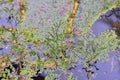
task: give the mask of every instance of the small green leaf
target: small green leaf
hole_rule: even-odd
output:
[[[8,0],[8,3],[11,4],[13,3],[13,0]]]
[[[118,59],[120,62],[120,57]]]
[[[62,68],[64,69],[62,70],[66,70],[70,67],[69,66],[67,62],[64,62]]]
[[[21,71],[21,75],[24,75],[28,73],[28,70],[26,69],[22,70]]]

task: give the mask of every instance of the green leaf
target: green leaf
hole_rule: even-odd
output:
[[[21,75],[24,75],[28,73],[28,70],[26,69],[22,70],[21,71]]]
[[[63,62],[62,70],[63,68],[63,70],[67,70],[69,67],[68,63],[67,62]]]
[[[120,62],[120,57],[118,58],[117,58]]]
[[[30,56],[35,56],[37,54],[33,51],[31,51],[30,54]]]
[[[8,0],[8,3],[11,4],[13,3],[13,0]]]
[[[43,68],[44,66],[42,61],[38,59],[37,64],[38,69],[39,68]]]

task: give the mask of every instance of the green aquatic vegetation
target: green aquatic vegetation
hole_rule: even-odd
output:
[[[56,23],[54,27],[53,26],[51,32],[49,32],[49,36],[45,38],[44,43],[48,46],[47,49],[48,47],[48,52],[45,53],[45,55],[50,55],[50,57],[54,57],[55,57],[55,56],[59,58],[61,54],[62,56],[62,53],[60,53],[63,48],[64,50],[63,46],[64,47],[63,45],[64,37],[62,30],[60,34],[60,32],[59,29],[62,23]],[[50,51],[50,52],[49,53],[49,51]],[[52,56],[52,55],[53,55],[54,56]]]
[[[69,41],[74,42],[72,43],[77,45],[78,46],[73,46],[72,48],[67,46],[63,48],[62,47],[62,51],[64,49],[66,52],[70,50],[70,52],[68,54],[60,55],[59,54],[60,51],[56,51],[61,49],[61,48],[59,49],[60,46],[56,43],[55,45],[55,43],[57,36],[55,36],[54,32],[53,34],[49,33],[50,35],[49,39],[48,37],[46,41],[47,42],[49,47],[48,47],[46,51],[48,52],[44,54],[50,58],[47,60],[52,59],[54,60],[51,63],[55,61],[57,62],[58,60],[58,65],[57,63],[59,70],[60,69],[59,64],[61,67],[63,72],[67,70],[70,66],[75,67],[73,66],[79,63],[84,65],[84,67],[87,71],[91,71],[91,73],[89,74],[91,74],[93,70],[92,70],[94,66],[95,68],[96,67],[96,71],[98,68],[94,65],[96,64],[96,60],[98,62],[104,62],[109,60],[110,59],[109,54],[110,56],[109,52],[115,51],[116,48],[119,47],[118,42],[119,44],[119,39],[117,39],[117,36],[114,31],[109,31],[109,30],[107,31],[102,33],[97,37],[91,32],[93,31],[89,31],[86,35],[79,36],[77,37],[78,41],[76,42],[73,40],[75,39],[69,38]],[[60,61],[60,63],[58,58],[59,58],[63,61]],[[52,41],[54,43],[54,47],[52,43]],[[65,39],[63,39],[63,42],[61,44],[63,43]],[[91,67],[92,66],[93,64],[93,67]],[[59,41],[58,39],[57,41]],[[90,78],[89,76],[88,78]],[[57,46],[59,47],[56,47]],[[94,63],[95,61],[95,64]],[[63,64],[60,64],[61,63]]]
[[[88,75],[93,73],[93,70],[91,70],[95,67],[97,71],[99,69],[94,65],[98,62],[101,63],[99,62],[104,62],[109,60],[110,58],[110,54],[108,53],[115,51],[116,48],[119,47],[119,39],[118,41],[117,36],[114,31],[108,31],[101,33],[96,39],[96,37],[91,31],[86,35],[78,37],[78,40],[80,40],[76,43],[79,45],[75,47],[75,51],[77,52],[75,52],[78,56],[80,58],[79,63],[84,65],[84,68],[82,69],[85,69]],[[90,78],[90,76],[87,77]]]
[[[85,32],[89,31],[89,30],[96,21],[101,18],[101,15],[103,15],[107,13],[107,11],[112,10],[114,8],[120,7],[119,6],[119,0],[113,0],[115,1],[111,0],[106,1],[108,0],[98,0],[100,1],[94,0],[88,0],[90,1],[86,0],[81,0],[80,8],[78,9],[80,9],[76,18],[75,25],[79,27],[80,26],[82,27],[80,28],[86,28],[85,31]],[[79,26],[78,25],[79,22]]]
[[[39,69],[39,73],[42,74],[43,72],[47,73],[45,80],[53,80],[55,79],[60,80],[60,78],[62,74],[67,75],[69,76],[65,78],[68,80],[77,80],[77,78],[67,72],[68,69],[73,68],[78,64],[84,65],[83,69],[85,69],[88,77],[90,80],[91,74],[94,74],[93,67],[95,67],[97,71],[98,69],[95,64],[98,62],[104,62],[109,60],[109,56],[110,56],[109,52],[114,51],[118,46],[119,48],[119,38],[118,40],[116,35],[114,31],[108,31],[101,33],[97,38],[87,27],[88,32],[85,34],[79,35],[75,38],[73,34],[69,34],[72,36],[68,38],[67,39],[64,35],[64,29],[66,24],[65,20],[63,20],[59,21],[52,26],[48,32],[47,36],[43,38],[40,37],[41,33],[39,32],[40,28],[29,28],[23,25],[24,22],[21,17],[19,10],[14,10],[14,6],[10,8],[4,7],[3,8],[4,12],[8,15],[7,19],[11,27],[8,27],[4,25],[0,27],[0,38],[1,44],[0,42],[1,51],[6,45],[10,45],[11,50],[10,53],[5,55],[7,59],[9,60],[5,61],[6,66],[1,68],[0,71],[0,79],[2,76],[3,80],[5,79],[10,80],[8,79],[16,80],[20,79],[25,80],[32,80],[31,76],[32,77],[35,76]],[[92,22],[88,25],[88,23],[84,25],[85,24],[82,24],[78,25],[82,28],[84,27],[79,25],[83,25],[86,26],[86,25],[91,26],[96,19],[98,19],[98,15],[97,17],[94,17]],[[8,0],[10,4],[11,6],[13,1],[13,0]],[[15,21],[15,25],[11,24],[14,19]],[[107,5],[103,7],[108,7],[114,4]],[[62,71],[61,72],[60,74],[55,73],[58,71]],[[106,8],[105,11],[103,10],[104,13],[108,9]],[[80,14],[84,16],[87,14],[87,13],[85,14]],[[79,24],[79,23],[76,19],[76,23]],[[45,46],[45,50],[41,50],[44,48]],[[82,3],[81,7],[84,4]],[[41,54],[42,55],[44,56],[42,58]],[[11,70],[13,71],[11,73],[10,69]],[[101,12],[99,16],[102,14]],[[87,19],[89,18],[84,18]],[[74,40],[76,39],[77,41]],[[16,65],[17,67],[14,66]]]
[[[49,64],[53,64],[55,62],[56,64],[52,66],[51,67],[56,67],[58,69],[62,69],[62,71],[64,71],[71,67],[72,66],[74,61],[69,61],[71,57],[66,54],[67,52],[68,51],[74,49],[72,42],[68,40],[64,37],[64,33],[62,32],[65,30],[59,31],[61,30],[60,27],[61,25],[62,27],[63,22],[59,21],[61,22],[55,24],[52,28],[51,32],[47,32],[49,33],[48,37],[46,37],[42,44],[46,45],[46,50],[43,54],[48,57],[48,60],[44,63],[48,64],[49,63]],[[45,66],[49,68],[50,68],[50,66]],[[50,63],[48,62],[50,61]],[[68,41],[65,41],[66,40]],[[72,46],[69,46],[70,45]]]

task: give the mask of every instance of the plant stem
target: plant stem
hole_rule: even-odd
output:
[[[66,26],[65,30],[64,34],[65,32],[65,37],[69,37],[71,35],[69,35],[72,31],[72,30],[74,23],[74,19],[76,15],[79,8],[80,2],[79,0],[74,0],[74,6],[72,11],[69,16],[68,21],[67,28]]]

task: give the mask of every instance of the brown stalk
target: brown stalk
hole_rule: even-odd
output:
[[[67,28],[65,30],[65,37],[68,37],[68,33],[69,35],[72,31],[72,29],[74,24],[74,20],[76,15],[79,8],[80,2],[79,0],[74,0],[74,6],[72,11],[69,16],[68,21]]]

